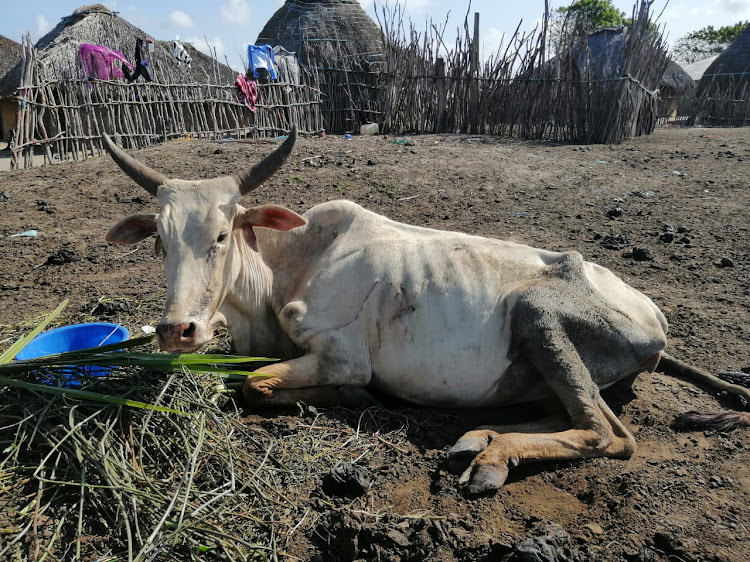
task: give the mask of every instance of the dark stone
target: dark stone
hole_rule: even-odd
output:
[[[604,237],[600,245],[605,248],[611,250],[620,250],[630,245],[628,238],[623,234],[619,234],[615,236],[608,236]]]
[[[342,497],[355,498],[360,496],[367,492],[371,485],[371,481],[364,467],[352,465],[351,463],[344,463],[334,468],[323,478],[323,490],[325,494],[331,497]]]
[[[673,232],[669,231],[668,231],[661,234],[660,239],[661,241],[666,243],[670,243],[674,240],[675,236]]]
[[[634,247],[632,253],[632,258],[637,261],[650,261],[654,259],[652,253],[649,249],[645,248]]]
[[[720,267],[725,268],[730,268],[735,266],[733,265],[735,265],[733,260],[727,257],[722,257],[720,261],[717,265]]]
[[[572,547],[570,535],[559,525],[549,525],[544,527],[543,534],[525,540],[519,544],[506,560],[510,562],[564,562],[576,560],[581,560],[580,553]]]
[[[223,149],[219,148],[217,148],[213,153],[213,154],[218,155],[218,154],[222,154],[224,153]]]
[[[45,212],[48,214],[53,214],[55,211],[53,207],[47,202],[42,200],[37,200],[36,203],[38,212],[39,211]]]
[[[68,263],[80,261],[81,257],[75,250],[64,248],[48,257],[45,263],[47,265],[62,265]]]
[[[619,207],[614,208],[607,211],[606,216],[610,218],[616,218],[621,216],[625,213],[623,209]]]
[[[7,202],[10,198],[9,194],[5,191],[1,192],[0,193],[0,202]]]

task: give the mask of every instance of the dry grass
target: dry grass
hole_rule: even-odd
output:
[[[183,372],[165,373],[130,367],[118,369],[105,379],[89,382],[86,389],[179,410],[183,415],[89,403],[12,388],[0,388],[0,560],[190,560],[194,559],[241,560],[275,560],[289,558],[291,549],[320,522],[306,499],[318,487],[320,477],[340,462],[366,462],[394,451],[404,451],[409,418],[376,407],[360,412],[341,411],[333,418],[308,416],[280,432],[278,423],[244,419],[233,397],[217,392],[223,380],[214,375]],[[3,337],[11,341],[39,322],[35,317],[17,326],[2,326]],[[66,316],[60,323],[99,319],[86,310]],[[119,314],[129,325],[145,311],[136,306]],[[353,505],[336,508],[362,510],[362,506]],[[226,347],[226,339],[214,347]]]

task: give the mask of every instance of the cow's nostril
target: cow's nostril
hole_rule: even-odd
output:
[[[194,336],[196,329],[195,323],[191,322],[185,330],[183,331],[182,336],[184,338],[191,338]]]

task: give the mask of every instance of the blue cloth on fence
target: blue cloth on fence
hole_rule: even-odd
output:
[[[267,70],[272,80],[277,80],[277,74],[275,66],[274,52],[272,46],[268,45],[248,45],[248,54],[249,66],[254,78],[259,78],[258,69],[263,68]]]

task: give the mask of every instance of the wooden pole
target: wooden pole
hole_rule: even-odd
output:
[[[436,63],[435,69],[436,79],[437,101],[437,117],[435,125],[435,133],[445,133],[447,125],[447,89],[445,67],[445,62],[442,57],[438,57]]]
[[[466,132],[478,133],[479,115],[479,82],[478,78],[479,64],[479,13],[475,11],[474,18],[474,30],[471,48],[470,87],[470,112],[469,121],[471,130],[467,130]]]

